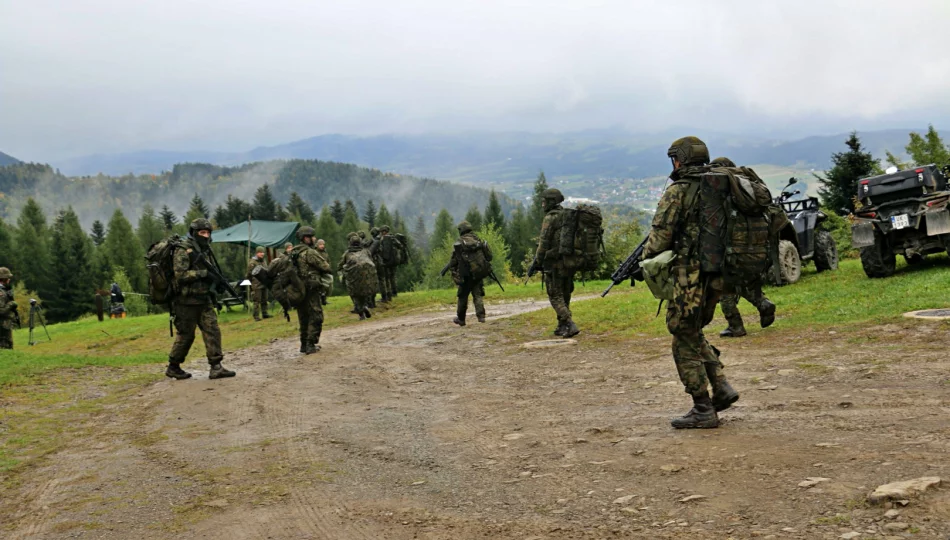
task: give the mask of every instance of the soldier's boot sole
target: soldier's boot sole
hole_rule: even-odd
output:
[[[720,337],[727,338],[735,338],[742,337],[748,335],[744,327],[734,328],[730,327],[720,332]]]
[[[236,372],[229,370],[218,364],[216,367],[212,367],[209,373],[209,379],[213,379],[228,378],[236,376]]]
[[[574,336],[580,333],[581,331],[573,321],[569,321],[566,325],[562,334],[563,338],[569,338]]]
[[[365,316],[368,319],[372,317],[372,315],[369,309],[368,308],[364,310]]]
[[[739,393],[731,387],[731,385],[727,382],[717,384],[714,390],[714,394],[712,399],[715,410],[718,413],[728,409],[739,400]]]
[[[181,369],[175,370],[168,368],[165,373],[166,377],[172,378],[178,380],[184,380],[192,377],[192,374]]]
[[[764,300],[762,309],[760,309],[760,324],[762,328],[766,328],[773,324],[775,319],[776,305],[768,300]]]

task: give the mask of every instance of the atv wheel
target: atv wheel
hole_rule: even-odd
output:
[[[778,256],[782,285],[795,283],[801,278],[802,263],[797,249],[791,241],[785,240],[780,240],[778,248]]]
[[[814,259],[817,271],[820,272],[827,270],[837,270],[839,261],[837,247],[835,242],[830,232],[822,230],[816,230]]]
[[[888,277],[894,274],[896,265],[896,256],[892,251],[886,237],[875,230],[874,245],[861,248],[860,253],[863,268],[867,276],[871,278],[881,278]]]

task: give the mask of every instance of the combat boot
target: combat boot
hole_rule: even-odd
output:
[[[569,338],[574,336],[580,333],[580,330],[577,326],[573,321],[569,319],[565,324],[563,332],[561,335],[565,338]]]
[[[261,318],[258,316],[254,316],[254,321],[259,322],[261,321]]]
[[[361,321],[366,320],[366,317],[365,312],[360,312],[358,313],[359,317],[360,322]]]
[[[724,375],[714,376],[710,376],[707,370],[707,375],[710,381],[713,391],[712,402],[716,412],[721,412],[730,408],[733,404],[739,400],[739,394],[730,384]]]
[[[222,366],[220,362],[211,365],[209,375],[209,379],[214,379],[234,377],[236,374],[236,372],[227,369]]]
[[[184,371],[180,366],[180,364],[170,362],[166,370],[165,376],[178,380],[182,380],[187,379],[192,377],[191,373]]]
[[[372,315],[369,309],[367,308],[364,309],[365,317],[368,319],[372,317]]]
[[[461,327],[463,327],[466,325],[465,320],[460,318],[456,316],[453,320],[453,323]]]
[[[558,325],[554,331],[553,332],[554,335],[561,337],[563,337],[564,332],[565,328],[565,323],[559,321]]]
[[[763,299],[759,307],[760,321],[761,328],[767,328],[775,321],[776,305],[767,299]]]
[[[694,406],[685,416],[673,419],[671,422],[672,427],[679,429],[698,429],[715,428],[719,426],[719,421],[716,411],[707,391],[704,391],[700,396],[693,396]]]
[[[485,320],[485,316],[477,316],[477,321],[480,323],[485,323],[486,319]]]
[[[306,353],[307,351],[308,342],[307,340],[302,338],[300,341],[301,344],[300,349],[300,353]]]
[[[268,319],[273,317],[270,314],[264,313],[262,316],[263,319]]]
[[[306,348],[305,352],[303,352],[307,355],[313,354],[318,352],[321,348],[319,345],[315,344],[309,343]]]
[[[743,325],[735,327],[731,325],[728,328],[720,332],[720,337],[727,338],[736,338],[745,336],[747,333]]]

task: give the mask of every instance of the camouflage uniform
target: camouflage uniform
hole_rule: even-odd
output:
[[[306,286],[306,296],[304,302],[297,310],[300,329],[301,352],[308,354],[316,352],[320,349],[319,343],[323,322],[322,295],[324,290],[321,280],[322,275],[332,272],[327,260],[313,247],[304,241],[305,236],[314,236],[313,228],[307,227],[302,227],[297,234],[302,243],[295,246],[293,252],[297,258],[299,276]]]
[[[270,294],[281,306],[284,312],[285,317],[289,322],[289,313],[292,308],[285,295],[280,288],[279,279],[280,273],[284,271],[291,262],[289,249],[293,247],[293,243],[287,242],[285,245],[285,252],[273,259],[267,269],[268,275],[272,283],[272,290]]]
[[[672,352],[681,382],[694,401],[694,408],[684,417],[673,421],[674,427],[718,427],[717,410],[723,410],[738,398],[724,377],[718,351],[709,344],[702,330],[711,321],[723,290],[723,281],[721,275],[706,275],[700,272],[699,247],[699,182],[707,169],[708,151],[702,141],[692,136],[675,141],[667,154],[680,165],[671,175],[673,182],[665,191],[659,203],[643,253],[643,259],[652,258],[667,250],[671,250],[678,256],[671,270],[673,277],[674,299],[669,303],[666,317],[667,329],[673,335]],[[712,381],[716,402],[710,400],[708,390]]]
[[[354,235],[349,238],[349,246],[339,262],[337,271],[344,275],[345,284],[354,306],[354,312],[360,316],[360,321],[371,316],[369,309],[370,302],[375,293],[377,285],[375,270],[375,264],[373,264],[372,273],[368,276],[361,274],[360,259],[367,259],[372,260],[367,251],[363,248],[361,239]],[[365,282],[369,278],[372,282]]]
[[[452,273],[453,280],[457,286],[457,315],[453,322],[461,326],[465,325],[468,302],[468,296],[471,294],[478,322],[485,322],[485,310],[483,300],[485,293],[483,279],[475,279],[467,275],[462,275],[464,272],[460,266],[460,242],[464,239],[476,242],[482,242],[474,233],[470,224],[466,221],[462,221],[458,226],[461,241],[456,243],[450,260],[449,267]],[[487,244],[483,244],[485,250],[484,254],[489,263],[492,259],[492,253]]]
[[[250,259],[247,269],[245,278],[251,281],[251,294],[254,305],[253,310],[253,316],[255,320],[260,320],[262,314],[264,319],[271,316],[267,313],[268,307],[268,298],[267,289],[252,273],[255,268],[259,267],[263,267],[263,271],[267,271],[267,267],[263,261],[264,249],[259,247],[255,256]]]
[[[381,297],[381,302],[389,302],[391,297],[390,284],[382,259],[382,255],[381,236],[378,229],[372,228],[371,233],[373,238],[369,247],[370,252],[373,258],[376,267],[378,279],[378,290]]]
[[[203,254],[206,261],[211,258],[210,239],[198,239],[198,230],[211,230],[211,224],[205,219],[199,218],[192,222],[189,235],[175,251],[173,257],[174,276],[177,287],[177,294],[173,302],[174,322],[177,334],[169,355],[169,366],[165,375],[175,378],[187,378],[191,375],[181,370],[181,365],[185,360],[195,339],[196,328],[201,330],[208,361],[211,367],[210,378],[232,377],[235,373],[220,366],[223,356],[221,334],[211,296],[212,280],[209,276],[204,262],[197,262],[198,255]]]
[[[574,271],[565,269],[558,253],[561,228],[561,215],[563,209],[560,204],[565,199],[560,191],[552,188],[545,191],[542,195],[542,205],[546,213],[543,219],[535,259],[544,272],[544,282],[550,302],[557,315],[558,326],[554,334],[569,337],[576,335],[580,331],[572,319],[570,308],[571,295],[574,289]]]
[[[0,283],[0,349],[13,349],[13,330],[18,306],[14,300],[12,288],[8,281],[7,285]],[[12,274],[9,269],[0,266],[0,279],[5,280],[12,279]]]
[[[396,276],[396,264],[387,264],[383,259],[383,279],[386,283],[386,289],[390,300],[398,296]],[[385,225],[380,228],[380,249],[382,246],[383,238],[388,238],[393,245],[394,252],[399,250],[399,241],[394,237],[390,235],[390,230],[389,226]],[[382,248],[380,251],[382,261]]]

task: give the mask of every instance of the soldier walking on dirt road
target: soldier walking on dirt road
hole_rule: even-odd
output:
[[[551,305],[557,315],[558,326],[554,332],[557,336],[570,337],[579,334],[580,330],[574,322],[570,308],[571,296],[574,289],[574,272],[565,267],[559,253],[559,243],[561,234],[563,209],[560,204],[564,201],[564,196],[558,189],[548,188],[542,194],[542,209],[545,213],[539,235],[539,241],[534,261],[543,270],[544,282]]]
[[[463,221],[458,224],[459,239],[453,246],[453,251],[449,265],[453,280],[457,286],[457,313],[453,322],[460,326],[465,326],[466,315],[468,303],[468,296],[471,294],[478,322],[484,323],[486,314],[483,299],[485,294],[484,281],[491,269],[492,253],[487,243],[483,241],[473,232],[471,224],[467,221]]]

